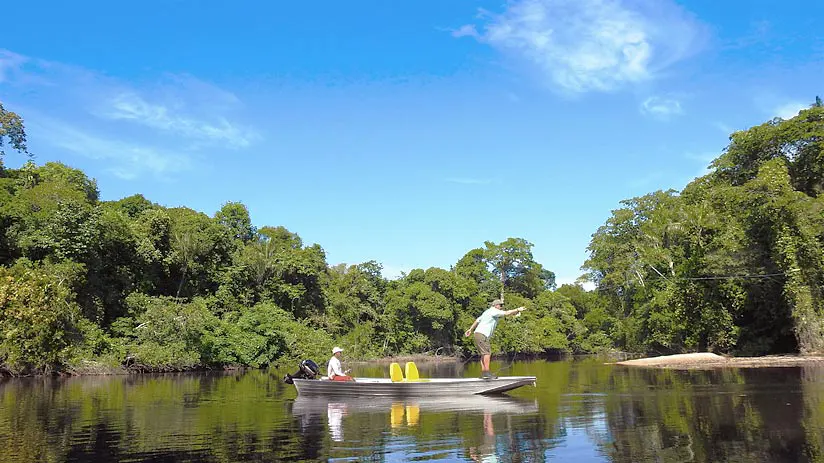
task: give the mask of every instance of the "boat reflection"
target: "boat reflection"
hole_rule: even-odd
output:
[[[350,417],[357,420],[370,416],[382,415],[387,418],[387,428],[396,431],[415,429],[426,414],[436,414],[451,413],[463,415],[482,415],[484,435],[482,443],[469,449],[469,456],[478,461],[495,461],[495,431],[492,417],[538,413],[538,405],[535,399],[521,399],[510,397],[501,397],[475,396],[455,398],[400,398],[384,397],[356,398],[313,396],[300,396],[292,402],[292,414],[302,423],[304,431],[313,424],[318,424],[326,415],[329,437],[336,442],[344,442],[344,423]]]
[[[393,407],[400,407],[408,411],[412,408],[426,412],[468,412],[502,414],[515,414],[534,413],[538,411],[538,405],[536,399],[523,399],[510,397],[471,396],[458,398],[440,397],[401,398],[385,397],[353,398],[345,397],[306,396],[298,396],[292,404],[292,411],[294,416],[311,415],[322,415],[328,412],[330,406],[355,411],[359,413],[390,413]]]
[[[343,435],[342,420],[347,414],[347,403],[336,403],[330,402],[327,407],[327,415],[329,430],[332,440],[338,442],[343,442]]]

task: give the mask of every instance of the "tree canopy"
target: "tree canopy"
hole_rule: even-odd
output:
[[[713,351],[740,354],[819,352],[824,348],[824,108],[819,101],[790,120],[776,119],[731,135],[729,145],[711,165],[711,171],[679,191],[657,191],[623,201],[593,234],[582,270],[597,289],[591,292],[578,285],[556,286],[555,274],[534,259],[531,242],[519,237],[480,243],[449,268],[414,269],[397,280],[384,279],[379,261],[330,265],[320,244],[308,244],[283,225],[253,226],[252,214],[242,202],[228,201],[210,215],[185,207],[165,208],[139,194],[113,201],[101,201],[96,181],[81,171],[56,161],[37,166],[31,159],[18,169],[0,168],[0,374],[75,370],[87,362],[148,370],[166,370],[235,365],[261,366],[310,357],[322,362],[336,343],[358,358],[427,353],[472,354],[474,349],[462,333],[494,298],[503,298],[508,306],[529,306],[523,316],[501,324],[492,340],[495,353],[590,352],[614,348],[637,352]],[[0,141],[26,153],[23,119],[0,106]]]

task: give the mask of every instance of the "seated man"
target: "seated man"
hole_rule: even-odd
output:
[[[342,369],[340,358],[343,350],[339,347],[334,347],[332,351],[334,356],[329,360],[327,373],[329,379],[335,381],[354,381],[353,377],[347,375]]]

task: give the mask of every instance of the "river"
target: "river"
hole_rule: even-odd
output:
[[[821,461],[824,457],[824,368],[810,367],[677,371],[611,366],[592,358],[569,360],[494,361],[491,369],[501,375],[537,375],[537,387],[524,387],[501,398],[465,398],[452,401],[297,398],[294,387],[281,382],[284,371],[262,371],[56,378],[0,379],[0,460],[7,462],[95,462],[118,461],[149,462],[311,461],[439,461],[534,462],[547,461],[600,462]],[[478,376],[480,367],[475,363],[417,364],[422,376]],[[354,376],[388,376],[388,365],[354,365]]]

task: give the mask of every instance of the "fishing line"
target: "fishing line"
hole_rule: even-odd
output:
[[[786,272],[763,274],[739,275],[721,275],[715,276],[693,277],[682,277],[672,276],[668,278],[661,275],[664,280],[684,280],[688,281],[697,280],[717,280],[740,279],[774,279],[771,277],[782,276],[788,276],[792,273],[800,272],[800,269],[794,269]],[[662,278],[649,278],[645,280],[650,281],[660,280]]]
[[[518,354],[517,351],[512,354],[512,356],[510,359],[507,363],[507,364],[497,369],[497,370],[493,373],[496,377],[500,371],[504,371],[510,368],[514,365],[514,361]]]

